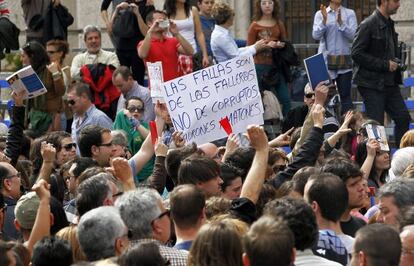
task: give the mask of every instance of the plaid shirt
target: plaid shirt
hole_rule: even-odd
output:
[[[138,240],[135,240],[131,241],[131,246],[136,245],[142,243],[153,243],[157,245],[158,245],[161,256],[166,260],[166,265],[177,266],[186,266],[187,262],[188,252],[183,250],[179,250],[175,248],[165,246],[159,241],[155,239],[142,239]]]

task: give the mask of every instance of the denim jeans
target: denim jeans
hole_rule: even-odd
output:
[[[335,80],[339,94],[340,94],[341,102],[341,114],[342,114],[353,108],[353,105],[351,97],[352,77],[352,71],[342,74],[338,74],[337,78]]]

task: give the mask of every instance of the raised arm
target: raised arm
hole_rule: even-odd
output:
[[[197,8],[193,6],[192,9],[193,19],[195,27],[195,32],[197,40],[198,43],[201,49],[202,55],[202,61],[203,67],[207,67],[209,64],[209,62],[205,37],[203,32],[201,23],[199,13]]]
[[[39,207],[37,211],[35,222],[29,237],[28,241],[24,243],[31,255],[32,254],[33,248],[36,243],[43,238],[50,235],[51,219],[50,203],[50,199],[51,195],[49,189],[49,184],[44,180],[40,180],[32,188],[36,193],[40,200]]]
[[[257,201],[264,182],[267,166],[269,149],[268,140],[263,128],[258,126],[248,126],[247,132],[251,145],[255,150],[255,155],[253,160],[252,165],[247,175],[241,191],[240,198],[247,198],[255,204]]]
[[[4,153],[10,160],[10,163],[14,166],[16,165],[20,153],[23,136],[24,125],[25,107],[23,103],[24,92],[23,91],[18,94],[16,92],[12,92],[12,97],[14,101],[14,105],[12,109],[11,120],[11,124],[8,133],[6,141],[6,147]]]
[[[112,23],[111,25],[107,10],[111,2],[111,0],[103,0],[102,4],[101,5],[101,17],[103,20],[107,28],[108,34],[111,35],[112,35]]]

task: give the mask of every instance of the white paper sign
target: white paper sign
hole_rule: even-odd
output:
[[[226,133],[220,126],[219,121],[223,118],[227,116],[235,134],[245,132],[248,125],[253,124],[263,124],[263,106],[256,75],[253,57],[239,57],[228,61],[220,63],[176,79],[163,83],[162,87],[162,91],[166,104],[171,116],[173,125],[176,131],[184,132],[184,138],[187,143],[195,142],[197,145],[226,137]]]
[[[163,75],[162,67],[162,63],[163,62],[159,61],[154,63],[148,62],[147,61],[147,66],[149,81],[151,96],[153,98],[153,102],[156,103],[158,99],[159,101],[164,102],[163,99],[163,95],[161,91],[161,87],[163,82],[164,82]]]
[[[390,151],[387,139],[387,137],[384,126],[375,125],[371,124],[367,124],[366,127],[367,134],[369,139],[375,139],[379,142],[380,146],[380,149],[383,151]]]

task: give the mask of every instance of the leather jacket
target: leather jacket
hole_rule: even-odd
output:
[[[398,34],[395,32],[394,23],[391,19],[387,20],[377,9],[374,13],[363,21],[358,28],[352,46],[351,55],[354,63],[353,78],[355,83],[359,86],[370,88],[382,91],[385,86],[385,75],[389,74],[389,60],[391,59],[390,44],[389,38],[393,38],[395,51],[394,53],[395,57],[400,57],[398,50]],[[395,73],[395,84],[401,83],[401,73],[399,69]],[[390,35],[386,27],[391,27],[391,33]]]

